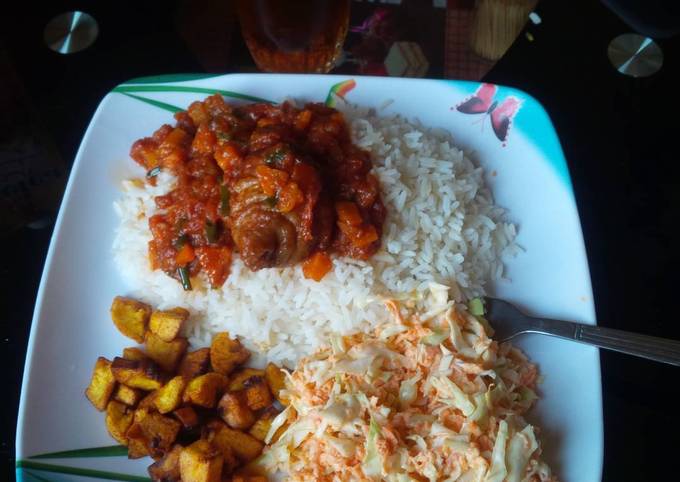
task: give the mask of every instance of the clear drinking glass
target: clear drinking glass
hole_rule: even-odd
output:
[[[326,73],[332,69],[341,52],[348,28],[350,4],[350,0],[238,0],[237,5],[242,34],[253,58],[259,69],[268,72],[309,72]]]

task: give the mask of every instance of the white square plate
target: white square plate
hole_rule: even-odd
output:
[[[83,480],[87,477],[112,480],[147,480],[147,460],[128,460],[106,432],[103,414],[95,410],[83,395],[97,356],[113,357],[129,344],[108,319],[111,298],[128,290],[111,260],[111,247],[118,220],[113,209],[123,179],[130,177],[133,167],[128,155],[132,142],[171,121],[173,111],[218,90],[233,100],[247,101],[251,96],[278,102],[287,97],[320,102],[343,94],[351,102],[419,119],[424,125],[449,129],[456,142],[483,165],[497,204],[508,209],[510,220],[519,225],[518,242],[526,251],[507,263],[511,283],[496,283],[491,294],[513,301],[531,313],[595,324],[595,318],[590,279],[583,239],[566,162],[550,119],[540,104],[524,92],[500,86],[492,87],[500,106],[510,95],[521,102],[505,143],[499,141],[486,118],[459,113],[454,107],[481,86],[470,82],[361,77],[270,75],[239,74],[219,76],[181,76],[139,79],[119,86],[103,99],[87,130],[75,160],[48,253],[36,303],[25,368],[17,433],[17,480]],[[563,482],[594,482],[601,479],[603,439],[600,369],[598,351],[592,347],[530,334],[517,342],[539,366],[545,382],[540,386],[541,398],[529,418],[540,427],[546,459]]]

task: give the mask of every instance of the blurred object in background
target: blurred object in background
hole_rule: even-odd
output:
[[[444,74],[446,78],[477,81],[482,79],[487,72],[494,66],[495,62],[481,57],[474,53],[470,47],[471,31],[475,14],[475,0],[448,0],[446,12],[445,37]]]
[[[238,0],[237,5],[241,30],[249,50],[259,69],[266,72],[326,73],[332,69],[340,54],[347,32],[349,18],[350,0]]]
[[[391,47],[384,61],[385,70],[388,76],[403,77],[424,77],[428,70],[429,64],[422,50],[418,44],[413,42],[395,42]]]
[[[477,54],[489,60],[497,60],[502,57],[515,40],[528,20],[529,15],[536,5],[537,0],[478,0],[477,7],[471,33],[471,48]]]
[[[652,38],[661,39],[672,37],[680,33],[680,0],[647,0],[643,2],[639,0],[601,0],[605,5],[633,29],[639,33]]]
[[[200,65],[206,72],[217,73],[224,73],[234,69],[229,60],[232,53],[232,38],[234,31],[238,28],[234,6],[229,1],[211,0],[179,0],[174,16],[175,28],[182,38]],[[154,75],[157,72],[149,72]]]
[[[59,207],[66,176],[66,167],[57,152],[52,141],[39,120],[8,57],[0,43],[0,108],[2,112],[0,119],[0,213],[0,235],[4,236],[26,225],[37,228],[49,225],[49,221]]]

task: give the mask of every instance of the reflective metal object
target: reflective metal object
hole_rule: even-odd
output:
[[[70,12],[66,12],[55,17],[46,25],[44,32],[44,40],[48,47],[54,51],[63,54],[68,54],[77,52],[87,48],[93,43],[98,35],[98,25],[95,19],[88,14],[80,11],[74,11]]]
[[[663,53],[657,43],[650,38],[637,34],[629,33],[620,35],[611,41],[608,48],[608,56],[611,63],[620,73],[634,77],[644,77],[652,75],[657,72],[663,66]]]
[[[507,301],[486,297],[484,301],[486,312],[486,316],[494,329],[494,338],[500,341],[506,341],[522,333],[534,333],[543,334],[574,341],[674,365],[680,367],[680,340],[675,340],[643,335],[599,326],[579,324],[575,322],[528,316]]]

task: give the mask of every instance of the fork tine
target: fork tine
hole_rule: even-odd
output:
[[[494,337],[500,342],[507,341],[523,331],[523,321],[526,316],[511,304],[503,300],[489,297],[484,298],[487,317],[495,332]]]

